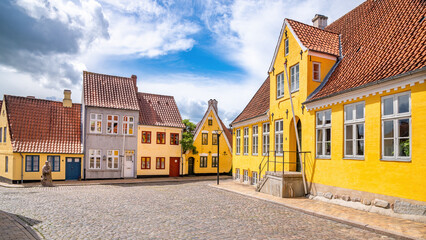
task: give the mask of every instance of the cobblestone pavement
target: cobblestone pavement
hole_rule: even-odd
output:
[[[282,206],[209,187],[209,182],[196,182],[198,183],[166,184],[73,186],[64,186],[49,188],[30,188],[18,189],[0,188],[0,210],[22,216],[33,221],[31,225],[47,239],[370,239],[390,239],[389,237],[328,220],[316,217],[292,210]]]

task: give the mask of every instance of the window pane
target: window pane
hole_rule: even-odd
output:
[[[322,155],[322,143],[317,143],[317,155]]]
[[[364,155],[364,140],[358,140],[357,143],[357,154],[355,155]]]
[[[409,119],[402,119],[398,121],[399,133],[399,137],[409,137]]]
[[[94,168],[95,167],[94,164],[94,157],[90,157],[90,163],[89,168]]]
[[[317,113],[317,125],[323,125],[323,113],[321,112],[322,113]]]
[[[410,156],[410,140],[408,139],[399,139],[399,156],[405,156],[403,157],[407,156],[406,157]]]
[[[364,104],[360,104],[356,105],[356,119],[360,119],[364,118]]]
[[[320,141],[318,142],[322,141],[322,131],[323,130],[319,129],[317,131],[317,141]]]
[[[404,95],[402,96],[398,96],[398,113],[402,113],[409,112],[409,95]]]
[[[331,124],[331,111],[325,111],[325,124]]]
[[[345,154],[348,155],[353,155],[353,142],[351,141],[346,141],[346,149]]]
[[[325,155],[331,155],[331,143],[330,142],[326,142],[325,145]]]
[[[386,139],[388,140],[384,140],[384,147],[383,145],[384,151],[384,156],[394,156],[394,140],[392,139]]]
[[[353,120],[353,107],[352,105],[350,106],[346,106],[345,111],[345,116],[346,114],[345,120]]]
[[[394,136],[394,129],[393,122],[392,120],[390,121],[384,121],[384,138],[393,138]]]
[[[393,113],[393,98],[388,98],[383,100],[383,109],[384,111],[383,115],[392,115]]]
[[[356,127],[357,134],[356,138],[359,139],[364,139],[364,124],[357,124]]]
[[[353,132],[352,128],[353,130],[353,125],[347,125],[345,131],[346,135],[346,139],[349,140],[353,139]]]
[[[329,128],[327,129],[325,129],[325,141],[331,141],[331,129]]]

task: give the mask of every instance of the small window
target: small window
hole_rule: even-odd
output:
[[[39,156],[37,155],[27,155],[26,158],[26,172],[39,172]]]
[[[364,112],[365,102],[360,102],[358,103],[350,104],[345,106],[344,109],[345,120],[344,124],[345,138],[344,146],[345,152],[345,157],[358,158],[364,158],[364,141],[365,137],[364,126],[365,122],[364,117]]]
[[[202,133],[202,145],[208,145],[208,133]]]
[[[164,132],[157,132],[157,144],[165,144],[166,133]]]
[[[258,155],[258,126],[256,125],[255,124],[252,128],[252,155]]]
[[[289,39],[287,39],[289,38],[285,39],[285,55],[287,56],[289,52]]]
[[[97,114],[94,113],[90,114],[90,133],[96,133],[98,134],[102,132],[102,114]]]
[[[118,169],[119,165],[118,161],[119,159],[119,151],[117,150],[108,150],[107,153],[107,168],[110,169]]]
[[[316,113],[317,122],[316,123],[316,157],[319,158],[324,157],[329,158],[331,155],[331,110],[324,110],[326,111],[321,111]]]
[[[142,131],[142,135],[141,142],[144,143],[149,143],[147,144],[151,143],[151,132],[149,131]]]
[[[3,142],[7,143],[6,142],[7,138],[6,140],[7,134],[7,127],[4,127],[4,137]],[[0,137],[1,139],[1,135]]]
[[[201,156],[200,159],[200,168],[206,168],[207,166],[207,156]]]
[[[157,157],[156,160],[156,169],[165,169],[165,158],[163,157]]]
[[[277,99],[280,98],[284,96],[284,73],[283,73],[276,75],[277,87]]]
[[[141,169],[150,169],[150,165],[151,159],[150,157],[141,157]]]
[[[179,134],[177,133],[171,133],[170,136],[170,144],[173,145],[179,145]]]
[[[89,169],[100,169],[101,167],[101,150],[95,150],[91,149],[90,151],[89,149]]]
[[[213,168],[217,168],[218,164],[218,160],[217,156],[212,156],[212,166]]]
[[[262,127],[263,128],[262,133],[263,140],[262,145],[262,152],[264,156],[269,154],[269,150],[270,138],[269,140],[270,124],[268,123],[264,123]]]
[[[240,154],[241,142],[241,131],[242,130],[238,129],[236,131],[236,155],[239,155]]]
[[[281,156],[283,153],[283,121],[282,119],[280,120],[276,120],[275,123],[275,150],[277,155]]]
[[[212,145],[217,145],[218,143],[218,134],[214,133],[212,135]]]
[[[47,156],[47,160],[48,160],[52,169],[52,172],[59,172],[60,170],[60,156]]]
[[[313,81],[321,82],[320,64],[321,63],[313,62]]]
[[[211,126],[212,126],[212,119],[208,119],[208,125]]]
[[[8,156],[5,156],[5,171],[7,174],[8,170]]]
[[[118,134],[118,122],[119,117],[115,115],[108,115],[107,118],[107,134]]]
[[[256,185],[258,181],[258,176],[257,172],[252,172],[252,180],[251,184],[254,185]]]
[[[2,141],[2,134],[3,136],[2,132],[3,128],[0,128],[0,144]]]
[[[244,127],[243,143],[244,144],[243,147],[243,153],[244,155],[248,155],[249,147],[249,129],[247,126],[245,129]]]
[[[237,168],[235,174],[235,179],[238,180],[240,179],[240,170],[241,169]]]
[[[244,170],[243,173],[243,180],[245,183],[249,182],[249,179],[248,170]]]
[[[130,116],[123,116],[123,134],[128,135],[133,135],[134,129],[134,117]]]
[[[291,88],[291,92],[294,92],[299,90],[299,64],[296,64],[296,65],[290,68]]]

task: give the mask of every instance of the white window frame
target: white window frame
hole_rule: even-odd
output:
[[[286,57],[289,53],[289,39],[287,39],[289,38],[285,39],[285,47],[284,45],[285,49],[285,55]]]
[[[243,181],[244,183],[248,183],[250,180],[248,172],[250,171],[246,170],[243,170]]]
[[[249,128],[247,127],[244,128],[243,137],[243,153],[244,155],[248,155],[249,151]]]
[[[97,134],[101,134],[102,132],[102,124],[103,114],[90,113],[90,119],[89,132],[92,133]],[[92,123],[94,123],[95,128],[93,131],[92,128]],[[100,130],[99,132],[97,127],[100,122]]]
[[[292,93],[298,91],[299,91],[299,64],[297,64],[291,67],[290,68],[290,73],[291,85],[290,83],[291,91]]]
[[[361,102],[351,103],[353,104],[348,104],[344,106],[344,154],[345,158],[358,159],[364,159],[365,153],[365,103],[366,102],[362,101]],[[362,124],[363,128],[363,138],[358,139],[357,136],[357,126]],[[358,141],[362,141],[364,146],[363,153],[362,155],[358,155],[358,146],[357,142],[360,142]],[[362,118],[357,118],[357,106],[359,106],[362,105],[363,113]],[[347,137],[347,127],[350,126],[351,128],[352,135],[352,139],[351,140],[347,140],[346,135]],[[348,141],[351,141],[352,149],[352,154],[347,154],[347,147]],[[348,120],[347,119],[347,110],[352,107],[352,119]]]
[[[283,154],[283,119],[280,119],[275,121],[274,129],[275,131],[275,151],[277,156],[282,156]]]
[[[258,179],[258,173],[254,171],[252,171],[252,179],[251,184],[253,185],[257,185]]]
[[[270,143],[270,123],[263,123],[262,128],[262,137],[263,135],[262,144],[263,148],[262,149],[263,156],[269,155]]]
[[[236,131],[236,155],[240,155],[241,145],[241,131],[242,130],[238,129]]]
[[[276,76],[276,84],[277,88],[276,92],[277,96],[277,99],[280,98],[284,97],[284,73],[281,73]]]
[[[133,135],[134,133],[134,117],[132,116],[123,116],[122,127],[122,131],[124,135]],[[131,128],[132,132],[133,133],[129,133]],[[126,119],[127,117],[127,121]]]
[[[259,126],[256,125],[252,126],[252,155],[253,155],[257,156],[258,154],[258,127]]]
[[[316,158],[331,158],[331,154],[332,148],[331,144],[332,142],[332,127],[332,113],[330,108],[326,110],[316,112],[316,143],[315,147],[316,151]],[[328,111],[330,114],[330,123],[326,124],[325,120],[325,116]],[[326,141],[326,130],[330,128],[330,141]],[[329,143],[330,145],[330,153],[329,155],[325,154],[326,150],[326,144]],[[318,141],[318,133],[320,129],[322,135],[321,137],[321,141]],[[318,144],[321,143],[321,154],[318,154]],[[320,125],[318,122],[319,114],[321,116],[322,122]]]
[[[90,149],[89,152],[89,169],[101,169],[102,159],[101,154],[101,150],[97,149]],[[94,167],[91,167],[90,162],[90,161],[93,156],[94,160]],[[98,163],[100,164],[97,164]]]
[[[387,96],[381,97],[381,119],[382,117],[381,126],[382,130],[381,139],[382,148],[381,152],[382,160],[393,161],[403,161],[407,162],[411,161],[412,151],[412,132],[411,109],[411,93],[410,91],[404,92]],[[409,143],[409,156],[399,156],[400,149],[399,148],[399,141],[401,137],[399,137],[400,129],[398,125],[399,120],[403,120],[404,119],[408,119],[409,125],[409,137],[403,137],[408,139]],[[393,139],[394,145],[394,156],[384,156],[384,140],[385,142],[384,133],[385,135],[384,128],[384,122],[391,121],[393,122],[393,138],[387,138],[388,140]],[[408,95],[408,112],[398,113],[398,106],[399,102],[398,97]],[[393,110],[393,114],[384,115],[384,100],[392,98]]]
[[[117,135],[119,131],[118,129],[119,123],[119,117],[118,115],[107,115],[107,125],[106,133],[109,134],[113,135]],[[117,125],[117,131],[115,134],[113,130],[114,128],[114,126],[115,122]],[[111,129],[109,129],[109,125],[111,124]],[[114,120],[115,116],[117,119],[118,120]],[[111,116],[111,120],[108,119]]]
[[[236,168],[235,176],[235,180],[240,180],[240,169],[238,168]]]
[[[107,169],[119,169],[119,150],[107,150]],[[117,162],[117,167],[114,167],[115,164],[113,163]],[[111,160],[111,166],[110,168],[109,163]],[[117,155],[113,153],[117,152]]]
[[[312,77],[313,81],[320,82],[321,82],[321,63],[317,62],[313,62],[312,65]],[[318,79],[315,78],[315,72],[319,73],[318,74]],[[315,71],[315,65],[318,65],[318,71]]]

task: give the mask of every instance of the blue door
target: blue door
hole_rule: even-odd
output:
[[[81,176],[81,159],[79,158],[66,158],[66,180],[78,180]]]

